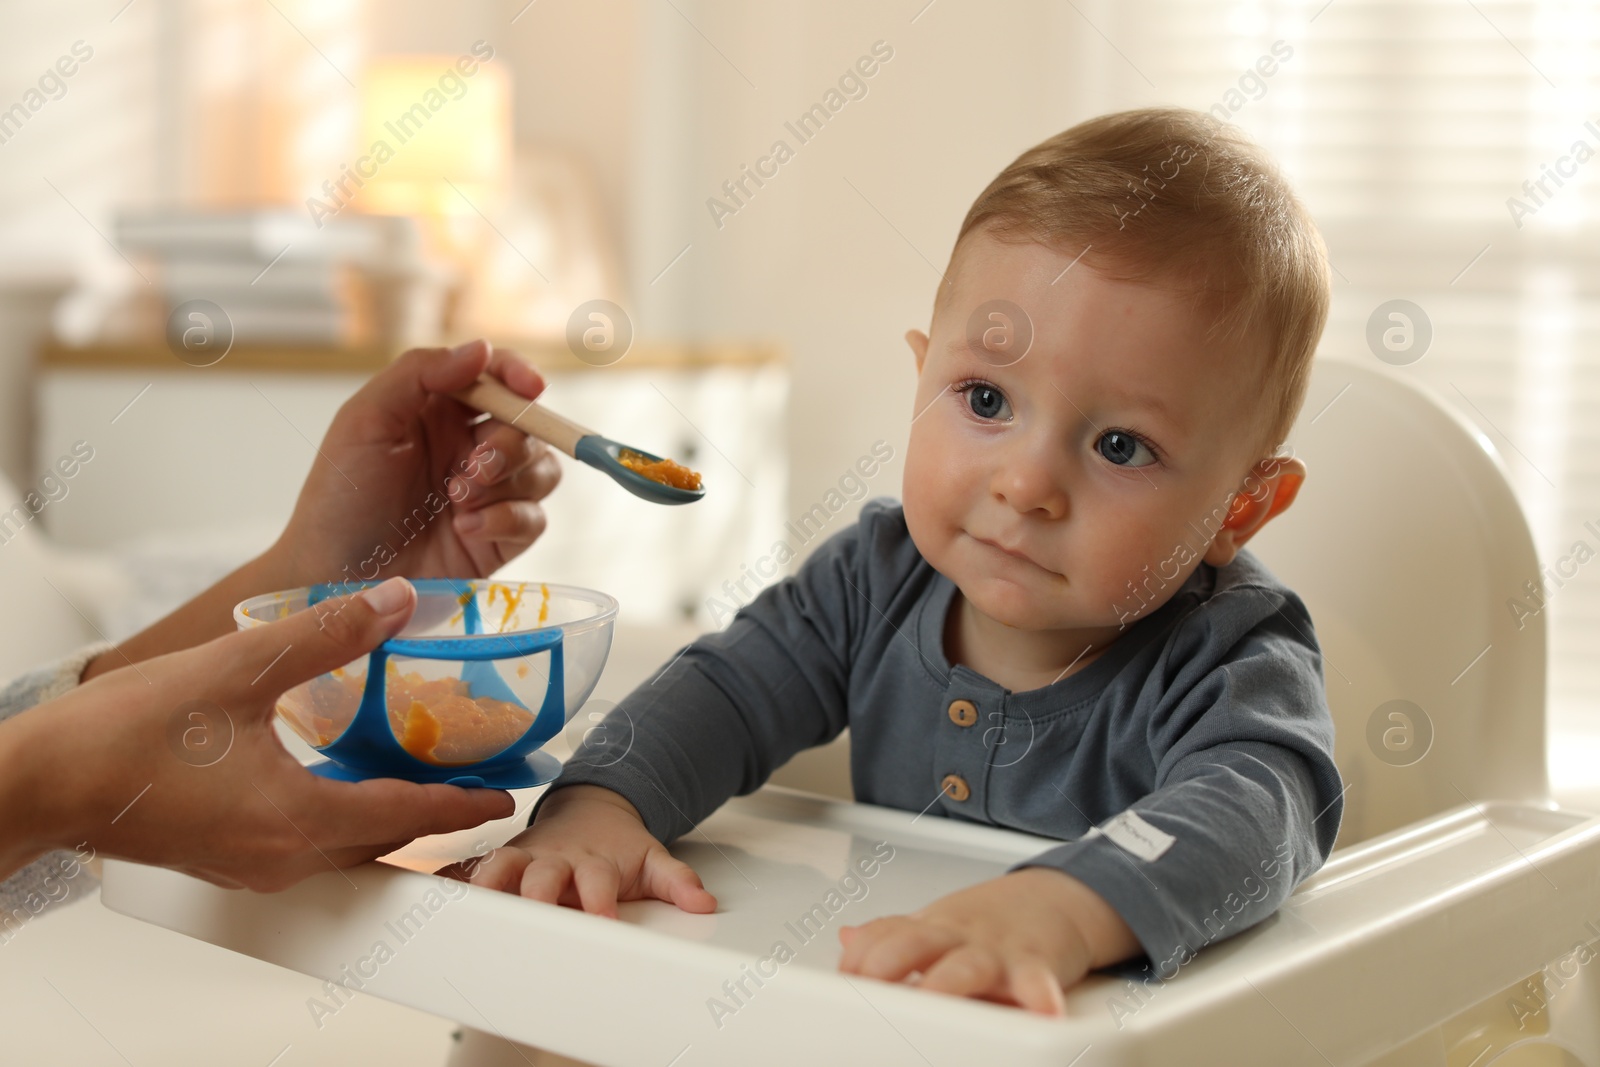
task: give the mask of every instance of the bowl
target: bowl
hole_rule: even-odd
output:
[[[308,768],[325,777],[354,781],[380,777],[497,788],[521,788],[545,784],[560,772],[559,760],[537,750],[560,732],[592,692],[607,659],[618,605],[614,598],[593,590],[551,583],[442,579],[413,580],[418,596],[416,612],[403,630],[364,657],[287,690],[276,706],[285,723],[326,759]],[[326,584],[254,597],[239,604],[233,612],[240,630],[265,625],[304,610],[329,611],[322,603],[379,583]]]

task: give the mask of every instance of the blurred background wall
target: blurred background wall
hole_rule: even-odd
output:
[[[1458,408],[1503,455],[1547,560],[1556,565],[1600,516],[1594,299],[1600,134],[1596,16],[1590,4],[1545,3],[1020,0],[1002,5],[943,0],[739,4],[720,0],[471,0],[447,5],[353,0],[110,0],[102,4],[0,8],[0,109],[20,100],[79,41],[93,53],[3,144],[0,171],[0,467],[16,487],[30,486],[72,428],[41,429],[39,344],[99,344],[138,294],[160,287],[147,262],[118,245],[117,213],[166,207],[236,209],[275,203],[295,212],[359,152],[365,75],[396,56],[460,56],[486,41],[509,83],[511,155],[570,159],[598,206],[590,233],[617,268],[616,294],[641,339],[662,345],[729,343],[782,350],[782,380],[750,387],[764,406],[747,420],[771,432],[683,431],[709,476],[734,485],[760,516],[697,581],[712,591],[781,523],[810,509],[878,439],[902,452],[913,380],[903,331],[924,326],[962,213],[987,180],[1021,150],[1084,117],[1124,107],[1173,102],[1228,116],[1275,152],[1324,229],[1336,271],[1334,308],[1322,355],[1375,360],[1368,322],[1393,299],[1414,303],[1422,354],[1399,368]],[[194,440],[119,476],[117,509],[97,512],[92,478],[42,515],[59,548],[115,552],[169,531],[193,540],[215,477],[200,458],[249,443]],[[1600,569],[1570,564],[1571,576],[1527,576],[1549,594],[1558,714],[1599,723],[1600,673],[1588,653],[1600,636]],[[311,452],[287,435],[271,447],[251,529],[266,539]],[[873,51],[889,55],[819,133],[801,145],[787,127]],[[707,207],[781,138],[796,150],[730,214]],[[338,396],[283,388],[270,394],[299,432],[313,437]],[[490,236],[478,248],[510,276],[544,262]],[[645,615],[705,615],[702,595],[678,590],[649,602]],[[139,436],[137,408],[95,438],[112,457]],[[590,574],[554,538],[540,570]],[[871,494],[899,492],[896,460],[870,486]],[[554,499],[552,528],[585,521]],[[739,406],[746,394],[731,386],[705,403]],[[611,386],[589,386],[593,411],[604,413]],[[79,393],[51,392],[58,423]],[[1381,505],[1350,523],[1382,523]]]

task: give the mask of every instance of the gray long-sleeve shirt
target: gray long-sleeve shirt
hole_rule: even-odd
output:
[[[98,885],[98,879],[78,861],[93,854],[92,849],[87,852],[51,851],[0,882],[0,946],[8,943],[30,920],[56,904],[81,898]],[[56,662],[19,677],[0,689],[0,722],[64,695],[79,684],[83,672],[90,661],[111,646],[97,644],[82,649]]]
[[[669,843],[734,795],[751,793],[796,752],[828,741],[850,727],[853,790],[858,801],[1010,828],[1063,841],[1016,867],[1052,866],[1087,884],[1126,920],[1161,977],[1170,977],[1196,950],[1267,918],[1330,853],[1342,813],[1341,781],[1333,760],[1333,723],[1323,695],[1320,654],[1304,604],[1246,551],[1224,568],[1202,564],[1166,604],[1142,617],[1086,668],[1048,687],[1015,694],[944,655],[944,622],[956,588],[918,554],[895,501],[873,500],[855,524],[821,545],[794,576],[767,588],[722,631],[698,638],[659,678],[633,692],[610,715],[626,719],[592,735],[549,790],[584,783],[608,787],[630,800],[655,838]]]

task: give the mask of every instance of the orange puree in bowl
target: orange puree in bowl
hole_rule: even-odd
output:
[[[620,449],[618,456],[619,462],[630,470],[658,483],[684,490],[699,490],[702,486],[700,474],[670,459],[651,460],[639,453],[630,449]]]
[[[402,675],[391,662],[386,679],[386,702],[390,727],[402,748],[418,759],[436,765],[454,765],[478,762],[498,753],[524,734],[535,716],[518,705],[486,697],[471,697],[468,685],[458,678],[426,679],[416,671]],[[278,708],[307,742],[322,748],[343,732],[359,709],[366,678],[342,672],[335,676],[322,676],[284,695]]]

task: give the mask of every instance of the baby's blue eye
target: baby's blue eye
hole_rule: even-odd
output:
[[[1117,465],[1136,468],[1146,466],[1154,462],[1156,458],[1151,450],[1140,439],[1125,431],[1111,430],[1101,434],[1096,443],[1096,450],[1110,462]]]
[[[967,401],[974,414],[983,419],[1009,418],[1009,406],[1003,393],[997,388],[991,385],[979,382],[967,387]]]

